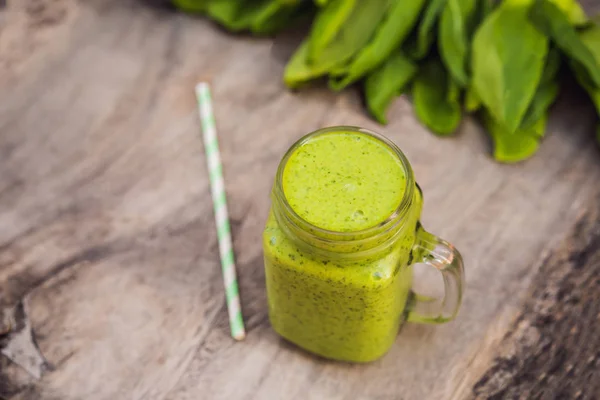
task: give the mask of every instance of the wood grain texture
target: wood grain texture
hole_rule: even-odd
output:
[[[283,66],[273,54],[272,41],[230,36],[203,20],[154,10],[132,0],[9,0],[0,38],[1,91],[0,118],[0,296],[7,305],[26,297],[38,343],[52,369],[35,382],[18,368],[0,359],[0,397],[23,400],[186,399],[443,399],[468,395],[495,354],[485,350],[502,340],[548,252],[567,235],[579,215],[599,203],[591,196],[600,176],[599,153],[593,142],[594,112],[584,97],[567,98],[556,107],[545,143],[537,156],[521,165],[505,166],[493,162],[487,154],[488,142],[478,124],[467,118],[457,138],[443,140],[433,136],[415,120],[410,103],[403,97],[394,104],[387,127],[378,126],[366,117],[354,90],[335,95],[322,88],[290,94],[280,82]],[[281,341],[268,325],[260,236],[269,206],[269,194],[275,170],[283,153],[298,137],[320,127],[338,124],[358,125],[380,131],[398,143],[410,159],[426,198],[423,223],[433,232],[453,242],[463,253],[468,271],[464,305],[456,321],[442,326],[405,325],[390,353],[372,365],[356,366],[319,360]],[[212,83],[233,231],[243,309],[249,337],[238,344],[229,337],[216,238],[193,87],[201,79]],[[62,6],[64,12],[40,25],[33,4],[44,4],[42,15]],[[437,282],[425,280],[425,288]]]
[[[549,255],[533,281],[530,293],[521,313],[502,341],[502,345],[495,351],[496,357],[473,388],[474,399],[596,399],[600,397],[600,338],[597,334],[600,330],[600,206],[600,191],[588,212],[581,216],[570,238],[558,249]]]

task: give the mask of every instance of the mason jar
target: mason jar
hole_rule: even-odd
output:
[[[356,127],[339,126],[319,130],[304,136],[289,149],[279,165],[272,192],[272,205],[263,235],[265,269],[270,321],[274,330],[282,337],[308,351],[327,358],[353,362],[370,362],[384,355],[395,341],[401,323],[405,320],[422,323],[441,323],[454,319],[461,302],[464,275],[461,255],[452,245],[425,231],[419,221],[423,200],[422,192],[415,182],[411,166],[399,148],[388,139],[376,133]],[[417,263],[425,263],[442,273],[445,291],[442,299],[415,295],[411,290],[413,279],[413,266]]]

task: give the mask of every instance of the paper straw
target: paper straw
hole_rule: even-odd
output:
[[[245,339],[245,330],[241,310],[234,258],[226,198],[221,159],[218,144],[215,121],[213,112],[209,84],[202,82],[195,87],[202,127],[204,144],[208,166],[217,232],[222,270],[224,280],[226,299],[232,337],[237,340]]]

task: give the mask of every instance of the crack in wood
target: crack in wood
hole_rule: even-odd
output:
[[[21,299],[16,305],[0,309],[0,353],[4,355],[27,371],[32,376],[39,379],[44,371],[50,369],[50,365],[46,361],[39,350],[27,311],[25,299],[30,292],[42,285],[48,280],[73,266],[83,263],[94,263],[104,258],[112,252],[111,245],[101,245],[86,249],[54,265],[43,275],[34,277],[20,276],[7,282],[12,285],[18,282],[16,286],[20,286]],[[2,380],[9,380],[4,378]]]
[[[0,353],[2,354],[21,367],[36,379],[40,379],[42,374],[49,366],[40,351],[32,331],[31,323],[29,318],[25,301],[21,301],[15,306],[9,309],[4,310],[4,313],[10,313],[14,323],[9,331],[0,337]]]
[[[478,399],[597,399],[600,394],[600,338],[597,334],[600,329],[600,211],[593,209],[578,221],[569,240],[548,258],[532,283],[532,295],[526,303],[522,312],[504,338],[497,356],[488,369],[473,386],[473,396]],[[599,196],[593,204],[598,204]]]

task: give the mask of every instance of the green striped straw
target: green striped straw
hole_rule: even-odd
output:
[[[213,112],[209,84],[202,82],[195,87],[202,127],[206,155],[211,185],[211,191],[215,215],[221,262],[225,288],[226,299],[232,337],[237,340],[243,340],[245,336],[245,330],[241,310],[232,243],[230,227],[227,208],[224,182],[221,159],[219,151],[215,120]]]

